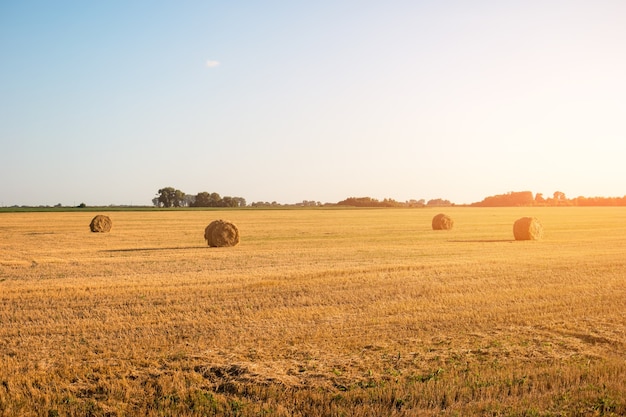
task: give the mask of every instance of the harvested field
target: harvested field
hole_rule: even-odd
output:
[[[87,227],[93,213],[0,213],[0,416],[142,416],[261,415],[284,416],[339,415],[361,416],[556,415],[626,415],[626,257],[626,211],[622,208],[480,208],[447,209],[456,226],[445,233],[432,233],[431,220],[437,212],[430,209],[263,210],[114,212],[115,226],[109,233],[91,233]],[[216,217],[232,220],[246,239],[230,248],[209,248],[201,232]],[[539,217],[547,234],[539,241],[514,241],[510,226],[521,216]]]

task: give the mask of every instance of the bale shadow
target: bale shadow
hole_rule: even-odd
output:
[[[169,247],[147,248],[137,248],[119,249],[115,249],[101,250],[100,252],[108,253],[127,252],[155,251],[165,251],[180,250],[184,250],[205,248],[209,246],[189,246],[187,247]]]
[[[460,243],[510,243],[515,242],[515,239],[474,239],[472,240],[450,240],[447,242]]]

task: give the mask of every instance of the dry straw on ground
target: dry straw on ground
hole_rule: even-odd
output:
[[[231,222],[223,220],[215,220],[206,227],[204,236],[209,246],[214,247],[228,247],[237,245],[239,242],[239,232],[237,226]]]
[[[432,226],[433,230],[449,230],[453,228],[454,222],[452,218],[443,213],[438,213],[432,220]]]
[[[515,240],[540,240],[543,236],[543,227],[537,218],[533,217],[524,217],[519,219],[514,223],[513,230]]]
[[[463,225],[454,232],[422,233],[415,225],[427,225],[434,215],[430,210],[385,209],[305,210],[188,210],[115,211],[116,232],[104,241],[85,231],[95,213],[68,211],[0,213],[0,417],[17,416],[262,416],[462,416],[499,415],[626,416],[626,320],[626,288],[625,284],[626,211],[621,207],[549,207],[481,208],[449,207],[445,212]],[[245,234],[245,244],[234,248],[198,248],[199,230],[220,217],[232,220]],[[512,222],[523,216],[537,216],[550,231],[550,242],[526,245],[510,244]]]
[[[92,220],[90,224],[90,228],[92,232],[110,232],[112,225],[112,221],[108,216],[102,215],[96,215]]]

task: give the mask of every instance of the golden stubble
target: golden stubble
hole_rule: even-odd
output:
[[[535,409],[545,410],[601,407],[624,410],[625,377],[626,303],[626,212],[617,208],[568,208],[496,209],[450,208],[445,211],[455,220],[454,230],[432,231],[431,219],[437,212],[427,209],[333,210],[272,210],[109,212],[114,225],[109,233],[90,233],[89,222],[95,213],[0,213],[0,415],[31,412],[35,415],[58,410],[79,415],[91,406],[98,413],[159,415],[163,409],[181,415],[200,415],[208,410],[222,413],[235,402],[251,415],[267,409],[306,413],[350,410],[355,416],[390,409],[442,413]],[[242,242],[234,248],[208,248],[203,229],[215,219],[230,220],[238,226]],[[513,240],[513,222],[522,215],[538,217],[546,230],[542,240],[517,242]],[[319,405],[341,393],[345,403]],[[370,398],[369,408],[362,405],[363,396]]]

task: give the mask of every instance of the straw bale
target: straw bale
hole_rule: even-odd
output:
[[[515,240],[540,240],[543,236],[543,227],[539,220],[534,217],[524,217],[519,219],[514,223],[513,230]]]
[[[208,225],[205,229],[204,237],[208,244],[208,246],[215,247],[228,247],[237,245],[239,242],[239,232],[237,226],[230,221],[222,220],[215,220]]]
[[[433,230],[449,230],[453,228],[454,222],[452,218],[443,213],[440,213],[433,217],[432,222],[432,226]]]
[[[112,225],[112,221],[108,216],[102,215],[96,215],[92,220],[90,224],[90,230],[93,232],[110,232]]]

